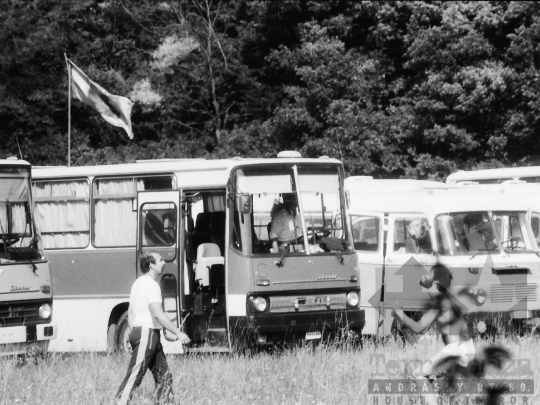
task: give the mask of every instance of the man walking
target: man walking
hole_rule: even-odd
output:
[[[172,395],[172,379],[160,339],[160,330],[164,327],[176,335],[181,343],[187,344],[191,341],[188,336],[182,332],[167,318],[162,308],[162,299],[160,287],[156,280],[158,276],[162,273],[165,262],[158,253],[152,252],[143,256],[140,261],[141,270],[143,275],[138,278],[132,286],[129,304],[128,317],[129,326],[131,331],[129,338],[133,351],[127,373],[120,387],[116,397],[119,405],[124,405],[128,403],[135,388],[139,386],[147,369],[151,369],[156,385],[156,402],[161,403],[168,403]]]

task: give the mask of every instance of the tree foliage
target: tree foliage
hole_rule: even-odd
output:
[[[325,155],[342,159],[349,174],[369,174],[379,177],[407,177],[441,179],[456,169],[531,164],[539,162],[540,102],[540,6],[535,2],[433,2],[311,1],[177,0],[173,1],[131,0],[7,0],[0,12],[0,37],[4,46],[0,55],[0,145],[3,155],[21,155],[34,164],[66,164],[68,123],[65,54],[91,78],[112,93],[130,97],[135,103],[132,114],[134,140],[127,139],[121,129],[108,125],[94,110],[74,99],[71,112],[72,165],[126,162],[139,158],[273,156],[280,150],[295,149],[310,157]]]

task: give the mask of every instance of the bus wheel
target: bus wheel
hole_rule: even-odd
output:
[[[119,319],[117,324],[115,341],[116,343],[116,351],[120,353],[131,353],[132,349],[129,340],[129,330],[128,317],[128,313],[126,310]]]

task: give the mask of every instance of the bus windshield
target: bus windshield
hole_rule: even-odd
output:
[[[526,212],[505,212],[475,211],[469,212],[449,213],[438,215],[435,220],[436,234],[439,253],[443,255],[475,255],[485,253],[500,253],[502,249],[507,253],[525,253],[536,252],[538,248],[530,227],[526,222]]]
[[[235,172],[236,198],[233,232],[233,242],[237,248],[246,253],[276,253],[285,251],[292,252],[305,252],[304,231],[308,239],[309,254],[323,253],[332,250],[348,250],[346,227],[343,222],[344,216],[340,195],[339,169],[335,166],[296,166],[296,174],[293,166],[279,166],[256,166],[240,169]]]
[[[31,236],[32,230],[30,219],[30,192],[29,173],[28,169],[22,168],[11,168],[7,167],[0,170],[0,228],[1,244],[9,246],[22,237]]]

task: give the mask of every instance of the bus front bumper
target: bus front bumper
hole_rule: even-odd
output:
[[[232,330],[248,333],[269,334],[303,333],[315,331],[320,331],[337,332],[347,330],[354,331],[360,334],[365,322],[365,311],[359,309],[355,310],[330,311],[302,312],[288,313],[264,313],[248,315],[244,317],[229,317],[229,325]]]
[[[35,353],[36,351],[43,352],[47,351],[48,343],[51,339],[55,339],[57,335],[57,326],[54,324],[39,324],[37,325],[25,325],[0,328],[0,355],[9,355]]]

